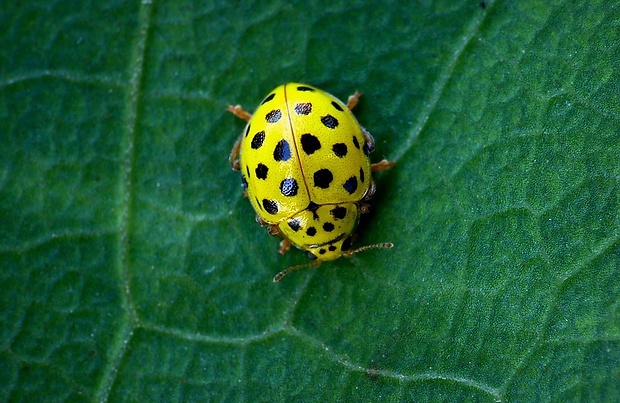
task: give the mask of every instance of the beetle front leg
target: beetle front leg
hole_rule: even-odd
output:
[[[279,254],[283,255],[291,248],[292,244],[289,240],[285,238],[280,242],[280,244],[278,252]]]

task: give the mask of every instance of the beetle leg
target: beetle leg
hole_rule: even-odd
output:
[[[370,210],[370,205],[367,203],[360,203],[359,206],[359,210],[360,214],[367,214]]]
[[[278,252],[280,254],[284,255],[290,248],[292,244],[289,240],[285,238],[280,242],[280,246]]]
[[[361,127],[362,131],[365,141],[367,151],[368,151],[366,155],[368,155],[374,151],[375,147],[375,141],[373,137],[365,128]]]
[[[271,235],[276,236],[281,235],[281,232],[279,226],[276,224],[268,224],[268,233]]]
[[[359,99],[362,94],[358,91],[356,91],[353,95],[349,96],[348,100],[346,105],[349,110],[352,110],[357,104]]]
[[[369,187],[367,191],[363,197],[362,201],[367,201],[371,199],[375,193],[376,191],[376,185],[374,181],[371,181]]]
[[[252,117],[252,114],[251,114],[246,111],[239,105],[228,105],[227,107],[227,111],[244,120],[248,123]]]
[[[238,156],[240,149],[241,143],[244,136],[243,132],[238,138],[233,146],[229,157],[229,161],[233,170],[238,171],[240,170],[240,164]],[[240,105],[228,105],[226,110],[234,115],[248,122],[251,119],[252,115],[244,110]]]
[[[391,168],[396,164],[392,161],[384,159],[377,163],[371,164],[371,172],[375,172],[385,170]],[[366,129],[362,127],[362,131],[366,142],[366,146],[369,152],[370,153],[374,151],[375,147],[375,141],[373,137]]]
[[[230,154],[229,157],[229,162],[233,170],[238,171],[240,170],[240,162],[238,156],[240,149],[241,143],[243,139],[243,132],[238,138],[234,144]]]
[[[377,163],[371,164],[371,172],[374,172],[386,170],[391,168],[396,164],[392,161],[389,161],[385,159],[383,159],[383,160]]]

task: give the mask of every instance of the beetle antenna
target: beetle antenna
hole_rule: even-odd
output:
[[[363,246],[356,249],[344,252],[343,251],[343,256],[348,257],[352,256],[352,255],[365,250],[372,249],[387,249],[391,248],[395,245],[394,244],[390,242],[384,242],[386,243],[381,243]]]
[[[273,278],[273,282],[279,282],[284,276],[293,271],[295,271],[302,268],[309,267],[318,267],[321,263],[322,261],[317,259],[308,263],[298,265],[290,267],[280,272]]]

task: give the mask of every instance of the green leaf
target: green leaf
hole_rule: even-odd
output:
[[[162,0],[127,2],[114,0],[78,6],[72,2],[7,2],[0,14],[0,401],[82,400],[295,401],[620,401],[620,80],[620,9],[612,1],[437,1],[414,4],[340,1],[193,2]],[[251,111],[272,88],[287,81],[308,82],[344,99],[356,89],[365,93],[355,113],[378,141],[372,160],[393,159],[397,166],[375,175],[378,191],[359,229],[358,246],[391,240],[395,249],[369,251],[290,274],[277,285],[270,281],[279,270],[308,261],[299,250],[277,255],[278,240],[254,223],[254,215],[227,160],[232,144],[245,125],[224,110],[228,103],[240,103]]]

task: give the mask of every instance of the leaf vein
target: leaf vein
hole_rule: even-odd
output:
[[[458,43],[455,50],[452,52],[452,56],[440,72],[436,81],[430,93],[431,95],[430,99],[425,103],[423,108],[418,117],[417,122],[402,147],[399,147],[398,151],[393,159],[396,163],[411,148],[421,132],[425,128],[429,118],[441,97],[447,84],[453,73],[455,67],[466,47],[477,34],[481,25],[484,21],[494,1],[488,1],[486,6],[487,12],[480,14],[476,14],[465,30],[465,34]]]
[[[152,1],[143,1],[139,10],[137,35],[133,55],[129,60],[131,75],[128,86],[125,116],[125,134],[121,148],[122,154],[122,165],[119,183],[119,196],[121,200],[118,226],[119,232],[117,249],[118,253],[116,263],[121,289],[121,302],[124,309],[124,316],[121,320],[122,325],[117,334],[108,358],[109,364],[104,371],[96,391],[96,401],[107,401],[124,357],[138,320],[132,301],[130,286],[129,261],[128,257],[129,251],[132,213],[131,209],[135,195],[133,193],[133,177],[135,162],[135,147],[139,105],[141,97],[141,85],[148,37],[151,26],[152,12]]]

